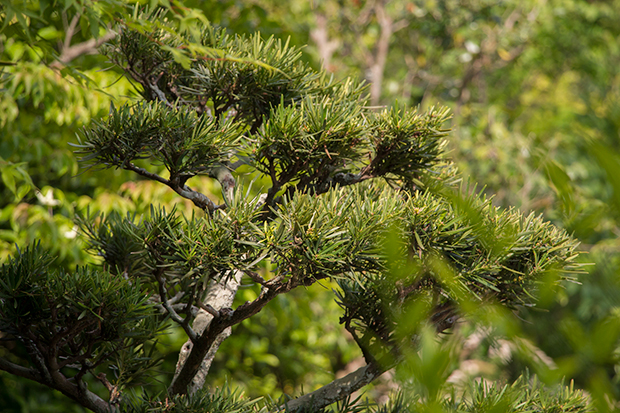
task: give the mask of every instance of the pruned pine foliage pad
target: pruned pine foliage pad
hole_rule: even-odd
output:
[[[173,110],[158,101],[140,103],[135,107],[124,106],[117,110],[113,109],[107,119],[93,122],[90,128],[84,130],[84,145],[78,153],[88,154],[81,159],[87,166],[100,164],[122,168],[126,168],[129,164],[141,159],[148,159],[153,163],[166,166],[171,176],[191,177],[212,167],[215,162],[227,159],[232,151],[239,146],[243,128],[229,121],[206,117],[199,117],[196,112],[183,107]]]
[[[567,386],[561,384],[546,388],[535,376],[525,373],[517,378],[512,384],[494,384],[482,381],[472,383],[462,392],[455,392],[435,406],[433,411],[438,411],[446,413],[520,413],[540,412],[549,413],[586,413],[595,411],[589,396],[580,390],[576,390],[572,382]],[[401,391],[395,395],[383,406],[362,410],[376,413],[419,413],[429,411],[429,405],[413,392]]]
[[[440,173],[446,167],[441,155],[447,130],[442,126],[449,117],[447,108],[432,108],[425,112],[394,108],[376,113],[363,108],[366,102],[365,87],[349,79],[341,81],[317,72],[301,61],[301,52],[287,43],[271,38],[263,41],[258,34],[250,37],[228,35],[225,31],[208,25],[198,30],[203,35],[198,39],[186,32],[186,47],[201,45],[204,55],[196,55],[186,70],[169,50],[179,46],[179,37],[170,36],[164,28],[150,35],[124,28],[120,35],[106,50],[108,56],[142,86],[147,101],[153,102],[113,109],[109,118],[83,131],[80,153],[87,164],[132,168],[134,160],[143,159],[163,164],[170,173],[169,181],[184,184],[188,178],[197,174],[207,174],[215,164],[236,161],[248,164],[271,179],[272,188],[266,203],[273,207],[274,198],[284,190],[322,193],[337,184],[346,185],[377,177],[400,180],[409,185],[421,185],[422,177]],[[187,109],[205,117],[199,119],[189,114]]]
[[[33,346],[31,356],[34,363],[48,363],[48,352],[54,351],[59,368],[73,371],[82,377],[87,372],[76,367],[86,359],[91,369],[104,367],[113,369],[117,375],[118,384],[132,382],[136,386],[153,374],[149,370],[160,362],[149,353],[155,345],[154,340],[163,331],[157,312],[138,280],[131,281],[99,268],[78,267],[71,274],[61,270],[49,270],[53,259],[36,244],[25,249],[0,267],[0,331],[11,337],[26,337]]]
[[[397,240],[383,240],[394,249],[389,251],[383,250],[376,269],[366,269],[352,277],[339,280],[341,291],[337,292],[338,301],[345,311],[342,321],[349,325],[359,339],[368,345],[372,342],[379,354],[388,354],[394,344],[395,320],[402,320],[403,309],[413,302],[427,302],[427,314],[439,332],[452,326],[459,316],[459,305],[465,300],[481,304],[498,302],[510,308],[534,303],[538,281],[548,273],[573,269],[572,261],[576,255],[577,242],[563,231],[534,215],[524,216],[515,210],[503,211],[493,206],[489,200],[470,199],[470,216],[459,211],[444,198],[429,192],[419,192],[400,200],[396,224],[388,236]],[[446,264],[451,274],[442,274],[442,264]],[[563,278],[571,278],[566,273]]]
[[[259,400],[248,400],[241,392],[226,387],[209,392],[204,390],[189,396],[179,396],[171,398],[149,398],[147,394],[131,397],[123,407],[122,413],[151,413],[155,412],[168,413],[201,413],[205,412],[224,413],[256,413],[261,412],[268,413],[268,410],[259,406]]]

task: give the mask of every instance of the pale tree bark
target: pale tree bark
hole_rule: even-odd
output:
[[[193,322],[192,328],[197,336],[202,335],[207,329],[216,314],[231,308],[243,274],[241,271],[236,271],[233,275],[217,282],[213,281],[210,284],[202,306]],[[232,329],[228,327],[218,335],[205,356],[200,367],[189,385],[188,393],[193,393],[203,387],[214,357],[223,341],[230,336]],[[236,181],[227,165],[221,165],[209,171],[209,175],[217,180],[222,188],[222,193],[226,206],[232,201]],[[184,366],[187,359],[193,348],[192,337],[181,348],[171,387],[173,386]]]
[[[118,33],[112,30],[109,30],[101,36],[97,38],[93,38],[77,44],[71,45],[73,37],[78,31],[78,25],[81,14],[79,13],[74,16],[70,23],[67,22],[66,13],[63,12],[62,15],[65,26],[65,38],[60,47],[60,56],[49,66],[53,68],[59,69],[73,60],[81,56],[89,54],[97,54],[100,46],[117,36]]]
[[[117,36],[116,32],[110,31],[96,39],[92,39],[63,49],[61,54],[58,59],[58,61],[51,65],[60,67],[62,64],[66,64],[80,56],[88,54],[94,54],[98,53],[98,48],[105,43]]]
[[[380,35],[375,47],[374,54],[367,50],[366,59],[371,75],[371,84],[370,88],[371,94],[371,105],[377,106],[380,102],[384,74],[392,35],[408,25],[407,20],[402,20],[395,22],[386,10],[387,0],[377,0],[373,9],[380,27]]]
[[[231,308],[243,274],[239,270],[229,279],[211,283],[206,297],[204,301],[204,306],[215,310],[219,312],[225,309]],[[203,387],[212,362],[221,344],[231,333],[231,326],[220,333],[209,349],[198,371],[192,380],[187,393],[193,393]],[[194,321],[192,327],[198,336],[204,333],[215,316],[201,308]],[[192,340],[187,340],[187,342],[182,346],[171,386],[175,383],[193,347]]]

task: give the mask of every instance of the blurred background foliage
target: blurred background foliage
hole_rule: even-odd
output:
[[[479,183],[497,206],[516,206],[525,213],[540,213],[581,240],[582,260],[593,263],[577,284],[567,284],[535,308],[524,309],[518,336],[480,325],[464,324],[455,334],[460,348],[441,349],[449,356],[451,373],[444,381],[463,383],[474,377],[508,381],[515,380],[536,355],[541,377],[567,378],[596,395],[599,390],[612,401],[598,410],[612,409],[620,394],[618,346],[620,315],[620,178],[620,0],[502,0],[337,0],[293,1],[259,0],[186,1],[182,4],[154,0],[140,4],[162,7],[183,24],[204,18],[235,33],[273,35],[304,47],[304,59],[315,68],[323,67],[340,79],[348,75],[369,82],[373,105],[392,105],[395,101],[425,108],[440,102],[453,110],[450,155],[466,179]],[[0,256],[3,261],[19,247],[38,239],[57,257],[54,265],[67,269],[96,260],[84,252],[84,242],[76,231],[74,216],[81,210],[143,214],[154,203],[169,207],[180,202],[178,210],[191,215],[193,208],[165,187],[118,170],[80,170],[70,144],[76,142],[76,132],[94,118],[106,117],[111,106],[138,98],[137,90],[94,48],[106,40],[117,16],[131,14],[134,4],[110,1],[0,1]],[[360,366],[361,355],[337,321],[341,313],[333,299],[332,284],[326,283],[279,297],[257,316],[241,324],[222,347],[211,371],[215,382],[240,386],[249,396],[311,390]],[[81,411],[62,397],[39,389],[36,385],[0,372],[0,410],[8,411]],[[172,371],[183,336],[172,333],[161,342],[161,350],[168,355],[161,371]],[[383,401],[392,388],[389,374],[366,392],[376,401]],[[217,197],[220,189],[209,181],[193,178],[192,184]],[[239,304],[255,297],[256,288],[248,285],[237,296]]]

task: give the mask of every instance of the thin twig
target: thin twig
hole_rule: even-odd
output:
[[[81,16],[80,12],[75,14],[74,16],[66,29],[66,34],[65,39],[63,45],[63,52],[69,49],[71,44],[72,36],[76,33],[75,29],[78,23]]]
[[[161,300],[162,304],[166,310],[169,314],[172,320],[181,325],[191,341],[193,342],[196,340],[197,336],[193,329],[189,326],[186,320],[179,316],[169,303],[167,299],[167,293],[165,288],[164,281],[161,275],[158,271],[155,275],[159,288],[159,293]]]
[[[117,404],[119,401],[121,394],[121,393],[118,388],[118,386],[113,385],[107,380],[106,375],[105,373],[99,373],[96,377],[106,388],[110,392],[110,396],[109,400],[111,404]]]

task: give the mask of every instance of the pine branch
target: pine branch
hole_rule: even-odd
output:
[[[236,272],[233,276],[218,282],[213,281],[208,288],[208,292],[204,302],[199,304],[204,308],[199,311],[193,323],[193,330],[201,337],[208,328],[215,316],[219,316],[221,311],[229,311],[232,304],[242,276],[242,272]],[[231,333],[231,328],[221,331],[207,349],[198,356],[198,366],[191,376],[186,377],[186,387],[190,393],[203,386],[212,361],[220,345]],[[181,374],[186,374],[186,368],[188,357],[196,352],[201,352],[202,347],[198,347],[195,351],[195,342],[188,340],[182,347],[180,352],[172,384],[175,383]]]
[[[194,343],[186,357],[185,361],[182,367],[178,372],[169,388],[170,394],[186,394],[193,379],[197,374],[203,360],[218,338],[221,333],[232,326],[240,323],[261,311],[264,306],[277,296],[290,291],[298,286],[311,284],[318,279],[298,281],[290,278],[287,282],[267,283],[265,287],[258,298],[251,302],[247,302],[237,307],[234,311],[229,308],[221,308],[218,313],[208,324],[205,329],[204,333],[200,335]]]
[[[149,179],[154,180],[168,186],[178,194],[183,197],[191,201],[198,207],[211,213],[218,209],[224,208],[223,206],[219,206],[212,202],[208,197],[201,193],[196,191],[185,185],[181,185],[179,178],[171,180],[166,179],[154,173],[150,172],[143,168],[137,166],[130,162],[128,162],[123,165],[124,169],[133,171]]]
[[[29,369],[13,363],[3,358],[0,358],[0,369],[14,375],[31,380],[59,391],[72,399],[79,404],[97,413],[110,413],[117,410],[107,402],[95,394],[85,389],[81,389],[77,386],[73,384],[63,375],[58,371],[54,372],[46,378],[33,369]]]
[[[42,377],[36,370],[24,367],[13,363],[1,357],[0,358],[0,369],[14,375],[32,380],[41,383],[45,382]]]
[[[226,204],[230,203],[233,198],[233,192],[236,185],[236,181],[234,177],[231,172],[234,168],[230,165],[222,165],[211,169],[208,171],[208,175],[213,178],[217,180],[220,184],[222,188],[222,193]]]
[[[360,368],[344,377],[337,379],[313,392],[307,394],[285,403],[279,410],[289,412],[317,411],[334,403],[345,399],[353,393],[374,380],[386,371],[387,369],[380,367],[374,363],[370,363],[365,366]]]
[[[199,308],[200,308],[210,314],[214,317],[220,316],[219,315],[219,311],[214,309],[211,305],[204,303],[199,302],[198,304]]]

